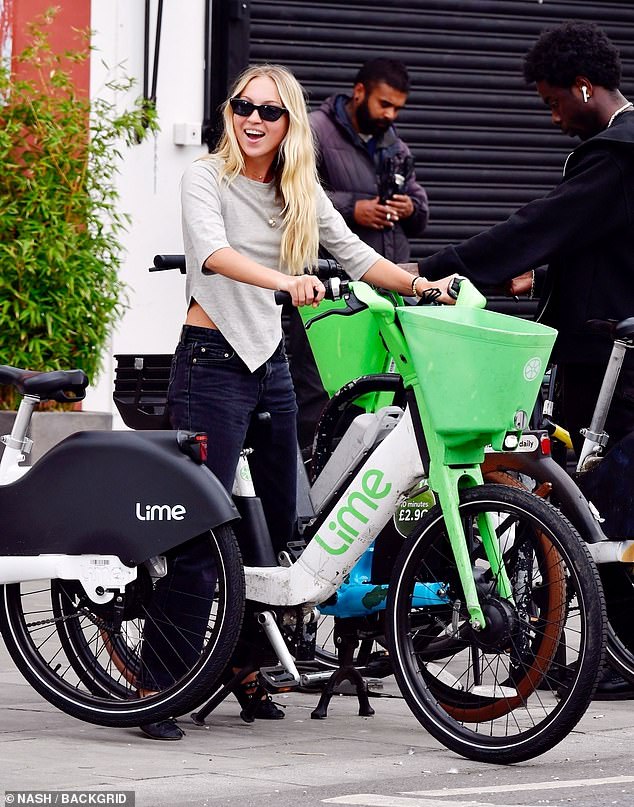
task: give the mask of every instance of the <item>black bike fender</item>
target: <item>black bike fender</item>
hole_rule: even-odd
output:
[[[600,525],[592,514],[588,501],[574,481],[552,457],[535,452],[526,452],[511,453],[486,453],[483,472],[491,470],[515,470],[525,474],[540,483],[548,482],[552,484],[560,509],[576,528],[587,543],[596,543],[608,540]]]
[[[230,498],[216,477],[203,465],[198,465],[178,449],[175,431],[132,431],[96,432],[84,431],[70,436],[52,449],[21,479],[0,489],[0,510],[2,521],[0,533],[0,555],[36,555],[46,553],[80,554],[93,553],[117,555],[124,563],[137,564],[152,556],[163,553],[208,530],[237,518],[238,514]]]

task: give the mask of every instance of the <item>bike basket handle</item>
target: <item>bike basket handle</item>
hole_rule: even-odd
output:
[[[485,297],[478,290],[467,277],[456,276],[451,282],[448,287],[448,292],[449,296],[456,300],[456,305],[472,308],[485,308],[487,301]]]
[[[154,256],[153,262],[153,266],[149,267],[149,272],[161,271],[175,269],[179,269],[182,275],[186,273],[186,267],[185,256],[182,254],[159,254]]]
[[[324,299],[335,301],[347,297],[350,293],[349,281],[337,277],[333,277],[324,281],[325,291]],[[282,305],[287,302],[291,302],[292,298],[288,292],[284,291],[276,291],[274,294],[276,305]]]

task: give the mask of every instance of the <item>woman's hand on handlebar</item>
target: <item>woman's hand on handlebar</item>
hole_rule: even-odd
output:
[[[306,274],[308,275],[287,276],[282,274],[279,284],[279,290],[287,292],[291,296],[292,304],[296,307],[307,305],[317,306],[324,296],[325,292],[324,284],[314,275]]]

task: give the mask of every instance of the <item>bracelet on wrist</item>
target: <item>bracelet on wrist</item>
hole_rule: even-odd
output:
[[[533,299],[534,298],[535,288],[535,270],[531,270],[531,285],[529,293],[529,299]]]
[[[412,295],[417,299],[421,299],[422,294],[417,291],[416,285],[417,281],[422,280],[427,280],[423,277],[418,275],[412,279],[411,290],[412,288]]]

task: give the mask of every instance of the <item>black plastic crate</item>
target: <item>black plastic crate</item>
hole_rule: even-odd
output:
[[[134,430],[165,429],[170,427],[166,408],[167,402],[167,394],[172,358],[172,354],[118,354],[114,357],[116,362],[113,400],[125,424]]]

